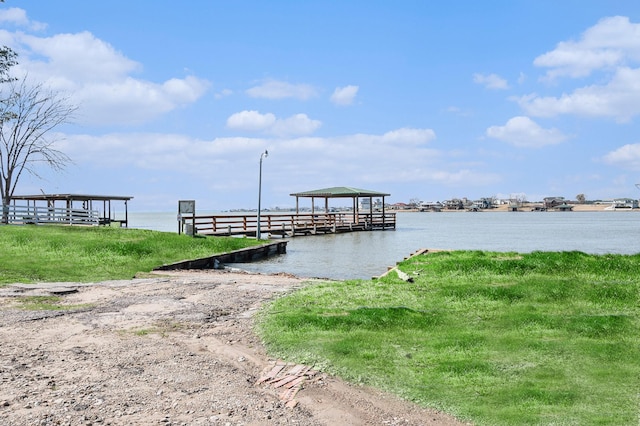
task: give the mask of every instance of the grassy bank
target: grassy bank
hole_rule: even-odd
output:
[[[0,284],[20,282],[24,283],[39,282],[74,281],[85,282],[114,279],[129,279],[139,272],[147,272],[160,265],[182,260],[204,257],[257,244],[256,240],[233,238],[194,238],[184,235],[146,230],[103,227],[36,226],[5,226],[0,226]]]
[[[414,278],[414,283],[399,280],[394,272],[381,280],[336,282],[311,286],[274,302],[263,311],[258,328],[271,353],[286,359],[311,364],[352,381],[382,388],[424,405],[441,409],[478,424],[515,425],[529,424],[612,425],[637,425],[640,408],[640,278],[640,256],[609,255],[597,256],[574,252],[525,254],[477,252],[442,252],[417,256],[402,263],[399,268]]]

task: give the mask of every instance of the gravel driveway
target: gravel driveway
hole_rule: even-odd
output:
[[[444,414],[422,409],[376,390],[350,385],[306,366],[291,365],[270,358],[252,331],[252,316],[264,301],[310,282],[292,276],[249,274],[238,270],[168,272],[142,279],[93,283],[54,283],[38,285],[13,285],[0,288],[0,424],[7,425],[372,425],[457,425],[461,423]],[[24,310],[20,302],[25,296],[60,294],[70,310]]]

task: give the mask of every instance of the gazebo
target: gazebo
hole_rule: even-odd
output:
[[[134,197],[128,196],[100,195],[74,194],[44,194],[27,195],[15,195],[10,198],[15,207],[16,201],[26,201],[28,210],[33,209],[33,212],[40,212],[48,217],[53,211],[66,210],[66,212],[61,213],[64,217],[79,211],[89,212],[94,210],[99,216],[99,224],[107,225],[114,222],[126,227],[128,226],[128,202]],[[124,217],[116,218],[115,208],[112,206],[112,202],[124,202]],[[59,203],[65,207],[58,209]],[[39,207],[39,203],[44,205]]]
[[[354,223],[358,223],[359,211],[359,207],[358,198],[364,198],[369,200],[369,213],[373,213],[373,198],[382,198],[382,215],[384,218],[385,208],[385,198],[391,194],[374,191],[349,187],[331,187],[327,188],[289,194],[296,197],[296,214],[299,214],[299,198],[311,198],[312,204],[311,210],[313,215],[315,212],[315,199],[318,198],[324,199],[325,209],[325,213],[329,213],[329,199],[338,198],[351,198],[353,201],[353,218]]]

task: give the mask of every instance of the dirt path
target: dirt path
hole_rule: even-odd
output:
[[[64,283],[33,286],[19,285],[0,288],[0,424],[7,425],[309,425],[455,425],[462,424],[447,415],[422,409],[375,390],[352,386],[320,372],[308,371],[292,365],[278,366],[276,361],[269,358],[251,329],[252,316],[263,302],[277,294],[304,285],[301,279],[283,275],[263,275],[224,271],[188,272],[181,271],[150,278],[85,284]],[[65,304],[74,305],[75,309],[60,311],[27,311],[17,308],[19,297],[62,293]]]

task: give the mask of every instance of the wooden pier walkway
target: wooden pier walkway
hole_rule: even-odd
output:
[[[394,230],[396,226],[396,213],[360,213],[356,214],[346,212],[342,213],[301,213],[279,214],[260,214],[260,230],[262,234],[278,235],[283,238],[288,237],[361,231],[386,230]],[[257,214],[242,214],[240,215],[208,215],[184,216],[183,221],[187,224],[192,223],[197,234],[219,236],[255,236],[257,232]]]

